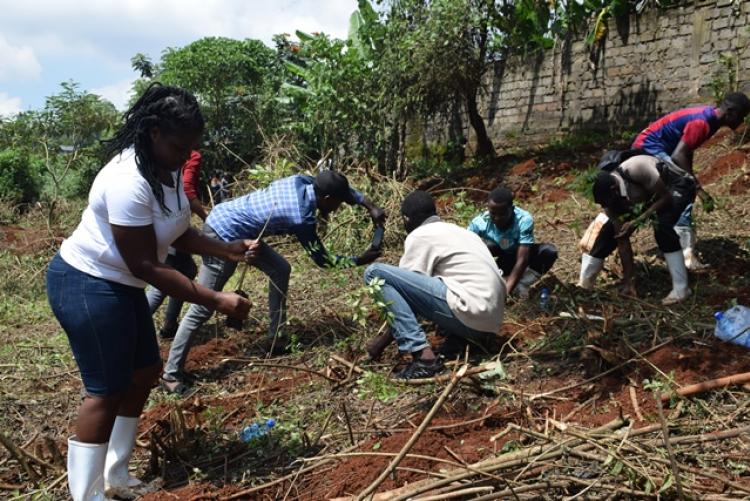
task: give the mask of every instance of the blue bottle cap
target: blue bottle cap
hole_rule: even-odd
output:
[[[266,422],[266,426],[269,428],[273,428],[275,426],[276,422],[273,418],[269,418]]]
[[[724,313],[719,311],[714,314],[714,316],[716,320],[720,320],[724,317]]]

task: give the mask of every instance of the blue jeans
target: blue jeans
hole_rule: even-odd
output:
[[[692,227],[693,223],[692,218],[692,212],[694,204],[691,202],[685,207],[675,225],[675,227]],[[671,157],[671,156],[664,152],[660,152],[653,156],[663,161],[674,164],[674,162]]]
[[[412,353],[419,351],[429,346],[425,334],[418,321],[417,316],[430,320],[440,327],[448,335],[454,335],[482,342],[492,338],[495,334],[477,331],[466,326],[454,315],[446,300],[447,288],[441,279],[386,264],[377,263],[369,266],[365,272],[363,280],[367,283],[376,278],[384,280],[382,293],[389,310],[395,317],[391,329],[400,351]]]
[[[53,312],[67,336],[87,393],[93,396],[108,396],[121,394],[130,388],[135,370],[160,364],[161,360],[154,326],[143,289],[128,286],[88,275],[69,265],[57,254],[49,264],[46,283],[48,299]]]
[[[178,251],[174,254],[169,254],[166,259],[165,263],[181,273],[191,280],[194,279],[197,273],[197,268],[190,254]],[[172,325],[176,324],[184,302],[173,297],[169,297],[167,307],[165,314],[165,325]],[[150,310],[152,314],[157,310],[167,296],[162,292],[154,287],[150,287],[146,294]]]
[[[286,299],[291,268],[288,262],[268,245],[262,242],[259,255],[253,265],[269,277],[269,310],[270,322],[268,336],[274,337],[281,326],[286,323]],[[168,359],[163,374],[169,378],[179,378],[187,358],[195,331],[212,316],[214,311],[204,306],[191,304],[182,320],[172,343]],[[197,279],[198,284],[216,291],[221,291],[236,269],[238,263],[209,256],[203,256]],[[204,232],[209,238],[219,239],[211,227],[204,224]]]

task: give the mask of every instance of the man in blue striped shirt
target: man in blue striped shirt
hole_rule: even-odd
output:
[[[205,222],[204,231],[206,235],[226,241],[232,241],[238,238],[256,239],[261,235],[294,235],[319,267],[366,265],[380,257],[380,250],[369,249],[359,256],[348,257],[329,254],[317,234],[317,214],[324,220],[344,203],[365,206],[376,225],[385,221],[385,212],[370,202],[364,195],[350,187],[347,178],[336,171],[326,170],[315,176],[295,175],[275,181],[266,188],[215,206]],[[286,298],[291,266],[282,256],[261,240],[250,252],[256,256],[252,264],[269,277],[269,296],[270,324],[268,334],[268,346],[283,347],[283,342],[275,340],[279,329],[286,321]],[[183,369],[188,353],[192,334],[213,314],[213,310],[199,305],[192,304],[179,326],[165,368],[162,385],[166,391],[180,393],[186,391]],[[236,263],[204,255],[197,280],[200,284],[220,292],[236,268]]]

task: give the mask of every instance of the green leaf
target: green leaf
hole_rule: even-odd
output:
[[[673,474],[669,473],[664,482],[664,483],[659,490],[658,493],[660,493],[664,492],[672,486],[674,480],[672,475]]]

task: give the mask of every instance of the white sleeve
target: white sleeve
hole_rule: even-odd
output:
[[[153,196],[150,187],[146,181],[142,179],[130,178],[121,183],[113,183],[105,189],[104,196],[107,209],[109,223],[120,226],[132,227],[145,226],[153,224],[152,200]]]
[[[432,277],[434,265],[433,247],[430,242],[420,236],[411,234],[407,238],[404,245],[404,252],[399,263],[399,267],[412,271],[418,272]]]

